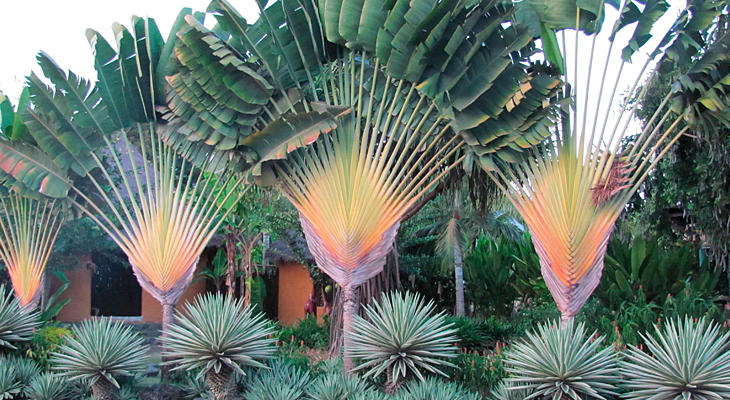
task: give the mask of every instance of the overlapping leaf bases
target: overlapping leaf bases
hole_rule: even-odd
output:
[[[179,148],[194,162],[221,152],[227,154],[221,158],[249,163],[283,156],[286,152],[276,151],[267,156],[244,142],[246,137],[263,130],[282,115],[314,111],[311,102],[338,103],[315,88],[322,79],[327,79],[328,63],[353,51],[368,53],[368,67],[378,67],[385,76],[416,84],[418,91],[434,102],[441,116],[450,119],[455,132],[461,131],[471,148],[485,166],[491,167],[495,159],[510,162],[518,160],[523,151],[548,137],[553,107],[546,107],[561,85],[554,70],[543,65],[531,65],[528,58],[535,52],[534,33],[524,25],[511,23],[516,8],[510,3],[494,1],[454,1],[364,0],[342,1],[284,0],[259,4],[262,10],[259,20],[250,26],[226,0],[214,0],[208,8],[219,24],[210,31],[198,20],[189,16],[176,36],[173,65],[178,67],[168,78],[166,119],[182,121],[183,129],[166,135],[166,140]],[[282,148],[290,151],[317,138],[309,124],[305,141],[296,130],[289,132],[292,142]],[[342,113],[335,109],[321,116],[333,117]]]

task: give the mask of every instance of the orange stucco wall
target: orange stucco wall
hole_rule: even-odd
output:
[[[154,323],[162,323],[162,307],[160,303],[147,292],[143,290],[142,293],[142,316],[143,322]],[[181,298],[176,308],[176,309],[181,311],[185,309],[185,304],[188,302],[193,300],[198,294],[205,293],[206,283],[204,280],[200,280],[191,284]]]
[[[79,267],[64,273],[70,284],[69,288],[61,294],[58,301],[63,301],[71,298],[71,302],[61,309],[58,315],[57,320],[64,322],[79,322],[90,317],[91,309],[91,277],[92,271],[85,266],[92,260],[90,254],[81,258]],[[50,293],[55,293],[63,283],[54,275],[52,279]]]
[[[278,279],[278,319],[281,324],[286,325],[293,325],[305,317],[304,307],[313,289],[313,282],[306,268],[298,263],[278,263],[277,265],[279,274]]]

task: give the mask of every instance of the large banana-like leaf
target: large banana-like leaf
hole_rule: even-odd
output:
[[[509,197],[528,224],[546,282],[565,319],[571,319],[586,301],[600,281],[607,244],[615,222],[627,202],[659,160],[664,156],[684,132],[700,127],[699,122],[717,122],[727,118],[728,108],[725,80],[730,65],[725,40],[718,41],[716,48],[707,52],[690,73],[679,79],[674,93],[667,96],[647,126],[630,140],[622,140],[654,74],[669,64],[681,67],[687,60],[672,53],[687,37],[700,37],[709,30],[713,19],[706,16],[715,14],[724,7],[724,2],[704,1],[689,2],[688,9],[680,13],[674,26],[656,48],[645,49],[651,31],[648,27],[667,10],[663,1],[648,2],[641,10],[631,1],[623,1],[620,6],[620,18],[611,26],[602,26],[603,30],[610,29],[609,39],[591,38],[594,46],[608,46],[605,62],[603,78],[595,80],[588,79],[584,92],[565,93],[565,98],[572,97],[575,103],[570,108],[564,107],[557,116],[560,128],[556,129],[553,143],[537,149],[532,157],[520,164],[497,163],[483,166],[493,171],[491,175]],[[619,80],[605,84],[607,70],[612,59],[623,67],[640,48],[650,54],[642,70],[646,70],[651,62],[658,62],[659,67],[647,74],[640,74],[630,90],[631,96],[625,100],[607,93],[616,93]],[[594,116],[595,122],[587,119],[589,93],[597,89],[600,97],[596,111],[613,112],[614,102],[619,103],[619,115],[615,123],[609,123],[608,114]],[[614,50],[614,34],[621,29],[633,29],[628,47]],[[594,59],[592,50],[590,57],[579,55],[576,46],[574,66],[592,71]],[[559,1],[548,3],[528,0],[533,7],[559,7],[555,10],[546,10],[541,19],[550,16],[567,2]],[[573,28],[586,29],[575,26],[576,4],[581,7],[582,2],[573,2]],[[550,19],[550,27],[567,28]],[[636,89],[640,81],[649,82],[640,90]],[[669,106],[670,97],[674,97],[674,112]],[[576,33],[576,43],[580,42],[582,33]],[[597,120],[606,117],[602,127]],[[567,59],[567,51],[563,48],[563,57]],[[585,83],[576,81],[572,85]],[[630,108],[629,99],[634,102]]]
[[[21,141],[10,141],[0,138],[0,168],[14,179],[29,188],[47,196],[57,198],[66,196],[71,186],[65,172],[61,169],[41,150],[31,145]]]

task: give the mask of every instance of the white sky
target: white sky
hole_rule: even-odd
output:
[[[196,11],[205,11],[211,0],[186,0],[182,1],[160,0],[32,0],[21,1],[0,0],[0,75],[0,88],[12,101],[16,105],[26,77],[33,70],[42,77],[40,69],[37,65],[35,57],[40,50],[46,51],[63,69],[69,69],[86,78],[95,81],[96,77],[91,50],[85,36],[86,28],[92,28],[102,34],[114,48],[114,38],[111,27],[113,22],[118,22],[130,29],[132,15],[154,17],[165,41],[180,8],[189,7]],[[259,12],[253,0],[231,0],[232,4],[251,22]]]
[[[111,24],[116,21],[130,28],[132,15],[154,17],[165,40],[180,8],[189,7],[196,11],[204,11],[210,0],[189,0],[181,1],[159,0],[124,0],[120,1],[100,0],[36,0],[18,1],[0,0],[0,55],[0,89],[16,104],[27,74],[32,70],[41,73],[34,56],[43,49],[64,69],[69,69],[93,82],[96,78],[91,51],[84,34],[87,27],[97,30],[114,46]],[[595,102],[598,97],[598,89],[608,45],[605,35],[599,35],[591,78],[592,84],[589,99],[588,131],[592,126],[595,112]],[[582,121],[584,99],[579,98],[584,94],[590,57],[591,39],[581,34],[579,50],[578,112],[578,122]],[[617,95],[627,91],[635,80],[646,57],[637,57],[633,63],[625,66],[620,78]],[[673,7],[657,25],[655,38],[662,36],[674,20],[678,12],[678,6],[684,6],[684,0],[669,0]],[[231,0],[232,4],[252,23],[259,11],[252,0]],[[570,81],[574,81],[573,61],[574,34],[568,30],[566,38],[568,53],[567,63]],[[611,63],[609,67],[603,95],[609,96],[617,76],[618,63]],[[608,6],[606,24],[612,24],[618,13]],[[613,51],[619,53],[627,41],[618,37]],[[613,128],[617,105],[612,105],[613,115],[609,120],[609,132]],[[598,113],[600,132],[607,106]],[[213,21],[207,20],[207,27]]]

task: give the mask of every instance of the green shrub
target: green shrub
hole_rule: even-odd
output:
[[[518,325],[507,320],[494,317],[490,317],[486,319],[449,316],[446,319],[447,323],[453,324],[456,331],[456,335],[459,339],[458,345],[461,349],[465,349],[469,352],[477,351],[481,353],[495,348],[497,343],[507,342],[514,337],[522,335]]]
[[[394,397],[393,400],[480,400],[480,396],[476,393],[470,392],[458,384],[447,382],[434,378],[430,378],[424,381],[413,381]]]
[[[306,347],[317,349],[326,349],[329,347],[330,331],[330,320],[328,316],[323,318],[324,323],[320,324],[316,317],[312,315],[308,315],[305,319],[301,319],[294,327],[280,327],[277,334],[278,340],[282,343],[293,342],[299,344],[303,343]]]
[[[452,382],[459,383],[469,390],[479,392],[484,397],[508,376],[504,364],[504,353],[500,352],[500,354],[494,354],[484,355],[476,353],[459,354],[454,363],[457,367],[449,373]]]
[[[46,370],[50,368],[49,360],[53,352],[61,345],[65,344],[67,338],[72,337],[72,331],[55,323],[51,323],[34,332],[30,340],[22,348],[24,355],[28,358],[33,360],[38,363],[41,368]]]

